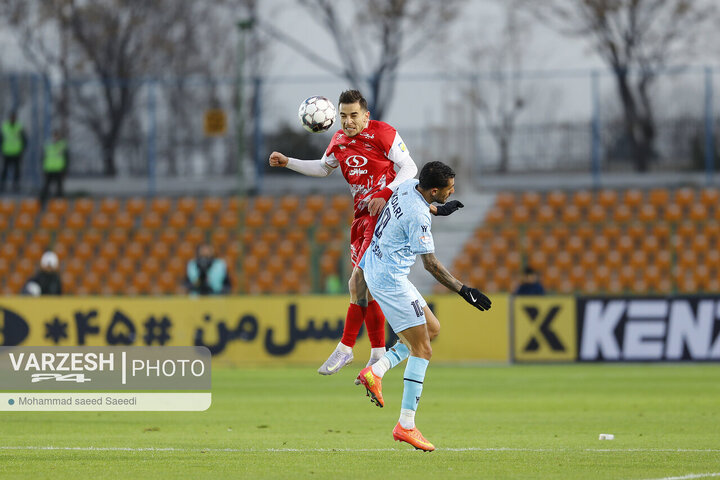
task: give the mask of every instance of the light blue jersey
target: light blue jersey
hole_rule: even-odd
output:
[[[416,262],[416,255],[434,253],[434,244],[431,232],[431,216],[428,203],[416,188],[419,180],[411,179],[402,183],[391,197],[378,219],[371,243],[360,262],[370,292],[380,305],[394,331],[398,332],[410,327],[425,323],[423,308],[427,304],[417,290],[407,278],[411,267]]]

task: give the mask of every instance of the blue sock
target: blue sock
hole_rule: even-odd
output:
[[[388,370],[395,367],[409,356],[409,350],[407,346],[400,342],[397,342],[394,346],[387,350],[383,357],[378,360],[372,367],[374,373],[382,378]]]
[[[425,375],[429,360],[424,359],[410,355],[404,374],[404,387],[401,408],[416,411],[422,391]]]

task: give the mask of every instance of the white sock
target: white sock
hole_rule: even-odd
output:
[[[336,350],[338,350],[343,353],[347,354],[351,354],[352,352],[352,347],[345,345],[341,342],[340,342],[336,348]]]
[[[380,358],[385,355],[386,349],[383,347],[380,347],[376,348],[371,348],[371,352],[370,359],[374,359],[376,360]]]
[[[374,374],[382,378],[386,372],[390,369],[390,361],[387,357],[383,356],[378,361],[373,364],[371,368]]]
[[[415,410],[407,409],[401,409],[401,413],[400,415],[399,422],[404,429],[411,429],[415,427],[415,421],[414,423],[415,414]]]

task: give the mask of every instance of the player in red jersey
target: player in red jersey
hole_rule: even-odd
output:
[[[385,320],[379,305],[370,296],[361,270],[357,266],[371,241],[378,215],[397,186],[404,181],[417,175],[417,167],[397,131],[387,123],[370,119],[367,102],[358,90],[349,90],[341,93],[339,100],[339,110],[342,129],[337,131],[321,160],[299,160],[274,151],[270,156],[269,164],[274,167],[285,167],[308,176],[326,177],[339,167],[350,188],[354,201],[354,217],[351,227],[351,258],[353,269],[349,282],[351,301],[347,314],[342,338],[335,350],[317,372],[323,375],[334,374],[353,360],[352,350],[360,328],[365,323],[371,345],[370,366],[385,354]],[[460,202],[454,201],[439,207],[431,205],[431,212],[436,215],[448,215],[462,206]]]

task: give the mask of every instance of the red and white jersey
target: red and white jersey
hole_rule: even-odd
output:
[[[344,177],[348,183],[354,199],[354,217],[358,218],[368,214],[367,205],[372,197],[390,185],[396,177],[395,163],[401,164],[406,160],[412,161],[406,147],[395,128],[382,121],[370,120],[364,130],[353,137],[349,137],[340,130],[336,132],[323,157],[323,161],[330,167],[335,168],[339,166]]]

